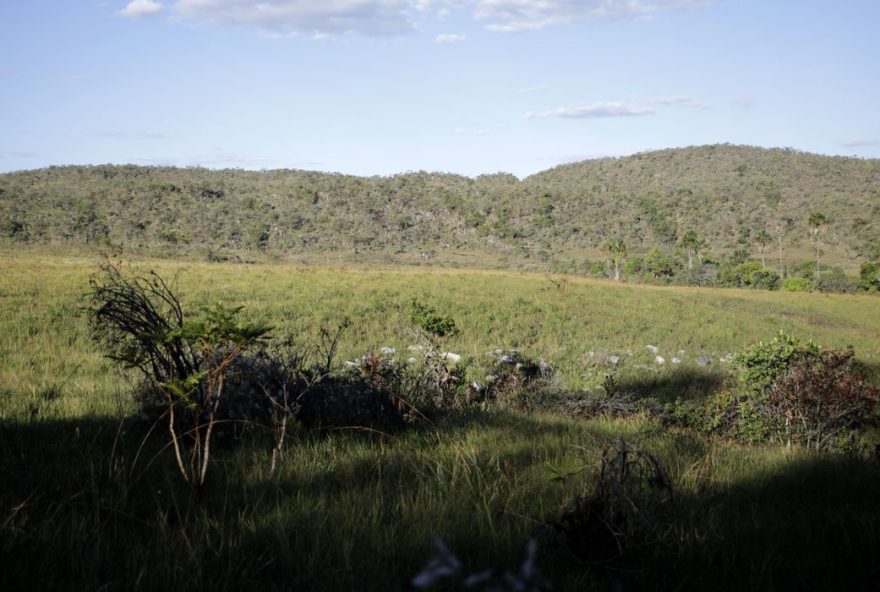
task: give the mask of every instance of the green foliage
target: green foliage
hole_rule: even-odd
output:
[[[812,341],[802,344],[798,339],[781,332],[768,342],[761,341],[735,358],[735,362],[739,370],[739,382],[742,387],[743,392],[756,396],[766,393],[773,384],[791,365],[795,360],[805,356],[813,356],[819,353],[819,347]]]
[[[880,263],[874,262],[866,262],[861,265],[859,280],[860,278],[859,289],[863,291],[874,292],[880,290]]]
[[[289,440],[275,474],[270,472],[266,430],[248,430],[231,445],[217,446],[209,484],[211,497],[201,506],[190,499],[169,461],[167,429],[140,421],[135,407],[118,396],[127,388],[91,341],[81,303],[92,261],[73,257],[27,257],[5,255],[0,276],[0,474],[13,476],[0,487],[0,508],[10,509],[0,522],[0,588],[12,589],[183,589],[202,589],[208,577],[215,589],[387,590],[405,584],[431,550],[425,532],[435,533],[461,552],[465,567],[513,565],[527,539],[577,493],[576,484],[552,481],[549,476],[599,465],[603,452],[621,437],[655,453],[675,491],[675,503],[652,545],[634,545],[633,569],[586,567],[555,547],[540,555],[540,567],[558,590],[712,588],[722,581],[731,589],[768,589],[786,582],[809,582],[819,589],[871,589],[879,532],[880,469],[876,462],[774,446],[743,446],[693,430],[667,429],[661,420],[642,414],[573,420],[545,411],[534,414],[467,407],[403,432],[345,429],[304,430]],[[188,263],[179,288],[193,308],[220,300],[247,304],[247,311],[297,335],[314,335],[327,320],[347,315],[358,320],[339,346],[339,356],[349,360],[387,343],[404,352],[412,336],[398,334],[408,318],[408,298],[415,296],[442,309],[453,301],[461,331],[448,347],[476,359],[500,345],[553,356],[561,389],[579,396],[609,369],[600,359],[612,353],[622,357],[614,372],[625,391],[630,367],[647,362],[645,343],[657,343],[666,355],[685,348],[684,367],[703,351],[722,372],[718,356],[770,335],[778,328],[838,347],[854,342],[867,363],[876,364],[877,302],[872,298],[677,289],[634,289],[571,277],[564,291],[541,275],[500,272],[451,274],[443,271]],[[678,393],[700,379],[702,367],[678,383],[668,369],[650,369],[633,378],[648,391]],[[834,529],[816,539],[816,512],[834,507]],[[674,411],[676,424],[700,425],[699,414],[684,404]],[[149,261],[163,278],[172,276],[180,263]],[[316,400],[336,394],[340,385],[323,383]],[[859,432],[858,447],[876,446],[876,435]],[[811,372],[802,384],[819,385],[820,372]],[[224,389],[224,404],[239,385],[232,380]],[[765,570],[743,570],[742,565],[767,565]],[[34,419],[28,406],[40,404]]]
[[[607,241],[605,247],[609,254],[615,280],[621,280],[621,266],[625,261],[627,253],[627,247],[624,241],[620,238],[612,238]]]
[[[89,312],[93,333],[106,348],[107,356],[127,368],[136,368],[164,396],[170,433],[179,471],[198,497],[205,484],[214,429],[223,398],[224,384],[234,361],[244,350],[257,344],[270,329],[265,325],[242,322],[238,319],[241,307],[232,308],[219,304],[206,308],[200,317],[187,319],[176,290],[176,280],[167,282],[155,272],[148,275],[126,274],[114,265],[105,264],[101,275],[92,277]]]
[[[855,278],[847,276],[841,268],[833,268],[828,272],[822,273],[817,283],[817,287],[819,291],[829,293],[854,293],[859,290],[860,285],[860,281]]]
[[[217,303],[211,306],[204,308],[200,316],[191,320],[187,320],[180,326],[168,332],[164,339],[169,340],[183,340],[200,351],[216,351],[222,349],[237,348],[241,350],[256,344],[271,330],[271,326],[263,324],[241,321],[238,314],[243,310],[244,306],[230,307],[221,303]]]
[[[786,254],[798,246],[793,242],[808,236],[810,212],[822,212],[827,216],[824,249],[846,259],[877,239],[877,217],[871,214],[877,196],[872,180],[880,171],[880,161],[824,157],[785,150],[767,150],[737,146],[707,146],[655,152],[617,159],[599,159],[557,167],[522,180],[506,175],[487,175],[475,178],[420,172],[368,178],[303,171],[219,171],[130,166],[58,167],[0,175],[0,240],[7,244],[62,245],[86,250],[123,249],[126,253],[239,261],[285,256],[297,260],[420,263],[421,253],[438,252],[434,262],[460,263],[452,254],[466,252],[482,266],[547,269],[552,265],[535,256],[541,250],[569,255],[599,249],[609,235],[623,239],[632,251],[674,246],[683,231],[692,231],[722,253],[749,243],[771,220],[788,220],[783,234]],[[748,175],[733,172],[745,163]],[[856,213],[865,223],[851,224]],[[776,197],[768,204],[768,191]]]
[[[664,251],[654,248],[644,258],[643,263],[643,267],[649,274],[655,278],[671,278],[678,270],[682,269],[683,265],[670,254]]]
[[[810,278],[791,276],[784,279],[779,288],[784,291],[793,292],[809,292],[813,290],[815,286],[814,282]]]
[[[713,411],[710,415],[710,427],[733,433],[737,437],[753,443],[762,442],[774,436],[778,419],[767,415],[766,408],[772,390],[796,362],[819,355],[819,347],[811,341],[804,344],[795,338],[782,332],[768,342],[762,341],[735,357],[737,372],[736,382],[732,389],[718,396],[712,403]]]
[[[455,321],[450,317],[438,313],[436,309],[413,298],[410,303],[410,321],[416,326],[420,328],[428,334],[437,337],[442,337],[454,335],[458,330]]]
[[[719,276],[719,282],[723,285],[745,288],[751,288],[773,290],[778,288],[780,278],[778,274],[774,271],[764,267],[760,262],[754,261],[747,261],[732,267],[726,267],[721,270]]]
[[[817,229],[822,226],[828,223],[827,216],[821,212],[815,211],[810,214],[808,220],[809,225],[814,229]]]

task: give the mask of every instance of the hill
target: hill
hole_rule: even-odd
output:
[[[439,262],[550,269],[594,255],[609,237],[621,236],[634,252],[657,247],[672,248],[686,231],[695,230],[718,255],[738,248],[755,249],[755,234],[765,228],[776,239],[781,236],[786,259],[809,258],[808,214],[821,210],[830,220],[822,238],[827,259],[852,268],[880,241],[880,160],[821,156],[791,150],[720,145],[667,150],[563,165],[520,180],[511,175],[496,174],[470,178],[450,174],[413,172],[386,177],[364,177],[293,170],[255,171],[131,166],[65,166],[0,175],[0,239],[9,245],[59,245],[90,249],[116,248],[131,253],[247,260],[268,257],[410,262],[436,258]]]

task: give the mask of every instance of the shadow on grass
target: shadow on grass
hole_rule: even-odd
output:
[[[698,494],[684,495],[677,500],[677,515],[666,544],[658,550],[652,571],[658,588],[748,590],[875,590],[880,573],[880,565],[876,560],[880,553],[880,467],[877,463],[830,456],[807,457],[800,455],[768,472],[739,478],[728,485],[712,485]]]
[[[677,399],[688,400],[703,400],[718,392],[723,386],[728,375],[724,368],[706,368],[686,366],[662,371],[634,370],[614,376],[613,390],[618,393],[634,395],[639,398],[652,397],[662,402],[670,402]]]
[[[440,535],[471,569],[517,566],[526,541],[555,516],[573,490],[550,481],[547,464],[585,462],[576,445],[586,446],[594,461],[613,436],[610,422],[582,422],[495,412],[450,416],[437,424],[438,433],[421,428],[386,436],[355,431],[307,434],[291,445],[280,473],[268,476],[268,440],[256,433],[235,448],[221,448],[212,469],[208,501],[195,505],[182,486],[161,428],[146,440],[134,472],[131,467],[144,439],[146,427],[131,420],[92,419],[0,424],[0,590],[47,589],[384,590],[402,589],[431,554],[430,536]],[[624,572],[585,566],[549,541],[539,560],[556,589],[744,589],[872,589],[879,572],[874,559],[880,555],[880,466],[852,459],[795,453],[762,465],[748,460],[749,449],[730,447],[712,461],[712,446],[695,435],[670,431],[642,444],[660,455],[675,480],[697,465],[708,467],[700,486],[676,492],[673,522],[658,546],[645,552]],[[632,426],[621,426],[622,435],[631,435]]]

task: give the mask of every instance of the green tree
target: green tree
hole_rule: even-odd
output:
[[[609,254],[614,273],[614,279],[617,281],[621,281],[621,267],[625,261],[627,250],[626,245],[622,239],[618,238],[612,238],[607,241],[605,247]]]
[[[865,262],[861,264],[860,273],[860,282],[859,289],[866,291],[876,291],[880,290],[880,262]]]
[[[761,256],[761,262],[763,267],[766,267],[766,263],[765,256],[767,246],[773,239],[765,229],[761,229],[755,237],[758,247],[759,252]]]
[[[695,230],[688,230],[682,237],[680,241],[681,247],[685,249],[687,257],[687,269],[693,269],[693,258],[701,249],[701,242]]]

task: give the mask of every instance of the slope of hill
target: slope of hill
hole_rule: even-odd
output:
[[[829,258],[855,264],[880,238],[880,160],[820,156],[791,150],[719,145],[644,153],[628,157],[593,160],[556,167],[523,180],[504,174],[484,175],[475,179],[449,174],[417,172],[385,177],[362,177],[292,170],[254,171],[124,166],[66,166],[0,175],[0,241],[10,244],[65,245],[78,248],[108,248],[165,256],[234,257],[339,255],[374,260],[454,259],[458,255],[515,266],[549,267],[556,261],[577,257],[601,247],[610,236],[621,236],[634,251],[675,244],[685,231],[694,230],[718,253],[753,247],[755,234],[762,229],[781,239],[787,252],[805,254],[809,246],[808,215],[821,210],[830,220],[822,238]]]

